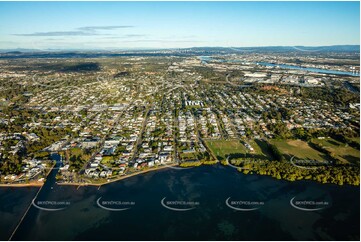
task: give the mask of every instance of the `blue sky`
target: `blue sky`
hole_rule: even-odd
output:
[[[354,2],[0,2],[0,49],[14,48],[57,49],[89,49],[128,48],[175,48],[201,46],[231,46],[235,47],[254,46],[289,46],[300,45],[311,46],[349,44],[360,44],[360,2]]]

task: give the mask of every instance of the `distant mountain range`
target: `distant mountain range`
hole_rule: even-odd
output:
[[[190,48],[194,50],[213,51],[217,50],[220,51],[225,51],[236,52],[240,51],[257,52],[292,52],[296,51],[317,52],[359,52],[360,50],[360,45],[336,45],[332,46],[311,46],[313,47],[307,46],[275,46],[253,47],[198,47]]]
[[[341,52],[360,53],[360,45],[335,45],[333,46],[316,46],[312,47],[308,46],[276,46],[254,47],[197,47],[189,48],[167,49],[132,49],[122,50],[118,49],[98,50],[69,50],[49,49],[45,50],[29,49],[6,49],[0,50],[0,58],[4,59],[5,58],[84,58],[105,57],[128,56],[167,56],[171,55],[180,56],[205,55],[220,54],[251,53],[253,52],[258,53],[276,53],[297,52],[314,53],[337,52]]]

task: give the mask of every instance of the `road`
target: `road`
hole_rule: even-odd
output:
[[[231,85],[233,86],[237,86],[237,85],[229,81],[229,78],[230,74],[227,74],[226,77],[226,82]]]
[[[135,148],[134,150],[131,158],[130,161],[135,162],[135,158],[138,151],[138,147],[142,141],[142,136],[146,125],[150,110],[151,110],[151,106],[147,106],[146,110],[146,114],[145,114],[141,129],[139,135],[139,136],[135,144]]]
[[[106,138],[109,136],[114,128],[119,122],[124,112],[128,110],[128,108],[134,103],[130,103],[128,107],[121,111],[114,122],[110,129],[108,130],[107,134],[103,136],[99,144],[99,147],[94,151],[92,155],[88,161],[89,162],[84,163],[84,164],[79,172],[79,174],[83,174],[88,165],[90,161],[92,161],[95,157],[101,150],[103,147],[105,143]]]
[[[217,158],[209,148],[206,143],[201,137],[200,132],[198,129],[197,124],[197,120],[195,116],[193,116],[193,117],[195,121],[195,131],[197,135],[197,140],[198,142],[203,144],[203,145],[206,149],[207,151],[213,158],[214,159],[218,162],[220,161]]]
[[[173,126],[174,124],[173,135],[174,140],[173,147],[174,150],[173,155],[173,161],[178,163],[179,165],[179,161],[177,157],[178,157],[177,144],[177,134],[176,130],[178,129],[178,120],[176,116],[176,107],[174,110],[174,121]]]

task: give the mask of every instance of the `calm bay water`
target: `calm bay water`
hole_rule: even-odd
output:
[[[168,169],[141,175],[103,186],[99,189],[95,187],[53,186],[40,192],[37,201],[60,201],[67,205],[62,205],[63,211],[45,211],[32,206],[13,238],[15,240],[191,240],[287,240],[334,240],[359,240],[359,202],[359,187],[328,185],[305,181],[289,182],[258,175],[244,175],[232,168],[215,165],[183,170]],[[0,239],[7,239],[31,200],[37,189],[33,188],[18,189],[0,188],[0,216],[7,218],[1,222],[1,232]],[[317,211],[303,211],[290,206],[290,200],[294,198],[329,202],[329,206]],[[256,211],[237,211],[227,206],[225,202],[229,198],[236,201],[261,201],[263,205],[258,204]],[[168,201],[193,201],[194,209],[186,211],[174,211],[161,206],[161,199]],[[97,203],[98,199],[102,201],[118,201],[129,202],[126,206],[105,205],[113,208],[130,208],[124,211],[109,211],[99,207]]]
[[[257,64],[264,66],[275,67],[279,67],[285,69],[291,69],[305,71],[317,73],[328,74],[336,75],[351,76],[360,76],[360,74],[355,72],[340,71],[334,70],[330,70],[315,68],[309,68],[298,66],[282,64],[276,64],[265,62],[258,62]]]
[[[0,187],[0,240],[7,240],[25,212],[39,188],[34,187],[14,188],[10,188]]]
[[[277,64],[265,62],[258,62],[254,64],[257,64],[262,66],[275,67],[279,67],[283,69],[287,69],[298,70],[316,73],[328,74],[346,76],[360,76],[360,73],[344,71],[331,70],[316,68],[308,68],[299,66],[282,64]],[[210,61],[229,62],[241,62],[243,61],[237,60],[232,60],[216,59],[212,57],[208,56],[201,56],[200,58],[203,63],[206,63]]]

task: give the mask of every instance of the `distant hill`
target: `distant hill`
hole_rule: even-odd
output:
[[[360,45],[335,45],[333,46],[311,46],[313,47],[307,46],[275,46],[253,47],[198,47],[190,48],[191,50],[200,51],[215,51],[236,52],[240,51],[249,52],[293,52],[297,51],[322,52],[360,52]]]
[[[64,51],[64,50],[41,50],[22,49],[0,50],[0,59],[23,58],[89,58],[106,57],[129,56],[185,56],[204,55],[221,54],[250,53],[254,52],[255,53],[285,53],[289,52],[318,53],[334,52],[356,53],[360,53],[360,45],[335,45],[333,46],[276,46],[254,47],[202,47],[184,48],[174,49],[128,50],[71,50]]]

